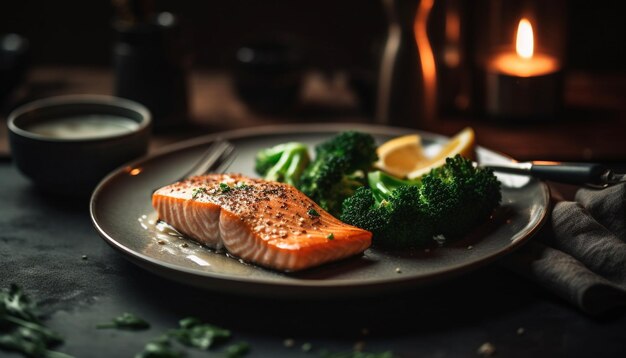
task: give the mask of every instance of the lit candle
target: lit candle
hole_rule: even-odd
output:
[[[532,25],[527,19],[524,18],[519,22],[516,39],[516,53],[508,52],[497,54],[492,60],[490,66],[494,71],[513,76],[525,77],[540,76],[555,72],[559,69],[558,61],[555,57],[541,53],[535,53],[534,48],[534,39]]]
[[[487,88],[486,105],[488,114],[505,117],[546,117],[554,114],[560,106],[560,64],[556,57],[548,54],[535,51],[535,40],[532,25],[526,18],[522,18],[519,23],[516,35],[515,46],[515,53],[511,50],[496,53],[487,63]]]

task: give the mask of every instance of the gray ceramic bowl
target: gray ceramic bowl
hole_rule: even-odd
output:
[[[35,101],[20,107],[11,113],[8,120],[9,136],[12,157],[19,170],[40,188],[48,192],[78,196],[87,195],[106,174],[126,162],[146,154],[149,140],[151,121],[150,112],[141,104],[116,97],[93,95],[73,95],[49,98]]]

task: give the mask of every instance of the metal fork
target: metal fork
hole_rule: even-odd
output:
[[[181,181],[190,177],[204,174],[209,172],[222,173],[226,171],[236,156],[235,147],[229,142],[217,137],[205,151],[193,167],[177,180],[175,181]],[[156,188],[151,192],[154,193],[159,188]]]
[[[224,139],[216,138],[202,155],[199,161],[187,172],[178,180],[183,180],[193,176],[200,175],[211,172],[216,173],[224,173],[232,163],[236,156],[236,151],[234,145]]]

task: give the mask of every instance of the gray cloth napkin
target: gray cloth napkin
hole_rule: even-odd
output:
[[[555,204],[550,218],[540,234],[515,253],[502,260],[503,264],[514,271],[525,276],[592,315],[602,314],[617,307],[626,306],[626,183],[600,190],[581,189],[576,193],[575,202],[560,201]]]

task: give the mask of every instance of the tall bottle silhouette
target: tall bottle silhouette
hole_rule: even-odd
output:
[[[410,127],[415,128],[421,124],[433,121],[436,115],[436,72],[434,56],[427,34],[427,26],[434,0],[382,0],[386,12],[389,24],[387,36],[379,67],[377,100],[375,114],[377,122],[381,124]]]

